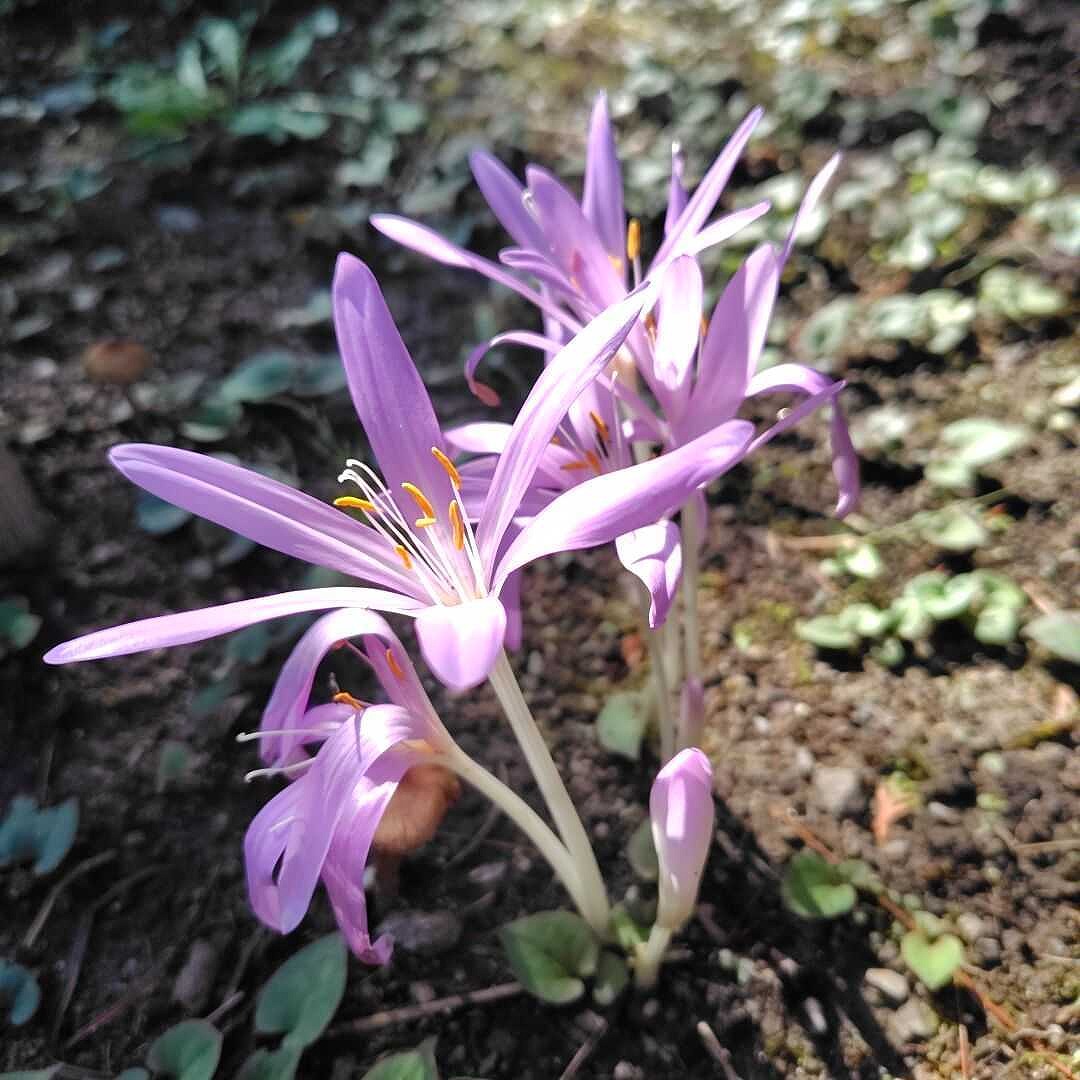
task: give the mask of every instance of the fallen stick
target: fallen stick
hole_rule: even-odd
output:
[[[396,1024],[405,1023],[446,1012],[450,1012],[469,1005],[490,1003],[518,995],[525,990],[520,983],[513,982],[448,996],[416,1005],[378,1012],[334,1027],[327,1033],[328,1037],[371,1032]]]

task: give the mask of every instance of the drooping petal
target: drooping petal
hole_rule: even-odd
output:
[[[391,548],[379,534],[336,509],[286,485],[255,472],[205,455],[166,446],[128,444],[115,447],[109,452],[111,462],[125,477],[154,495],[261,544],[294,557],[413,595],[417,584],[395,567]]]
[[[769,245],[763,245],[751,254],[728,283],[714,310],[700,350],[697,378],[686,413],[678,425],[680,439],[688,439],[735,415],[745,397],[748,385],[758,362],[778,289],[779,271],[775,253]]]
[[[686,207],[688,196],[683,180],[685,169],[685,155],[679,142],[674,141],[671,148],[671,175],[669,187],[669,193],[664,225],[664,231],[665,237],[669,234]]]
[[[303,793],[299,780],[281,791],[265,804],[249,825],[244,840],[244,857],[249,899],[256,916],[273,930],[284,932],[279,894],[275,878],[276,869],[288,844],[290,824],[295,818]]]
[[[503,535],[516,514],[556,429],[570,406],[612,358],[652,295],[651,289],[646,287],[636,291],[595,318],[557,354],[540,375],[521,408],[504,451],[500,456],[477,531],[477,539],[482,563],[486,574],[490,575]]]
[[[755,108],[740,124],[707,172],[680,216],[667,234],[654,260],[655,265],[661,264],[684,239],[700,231],[711,213],[763,113],[762,108]]]
[[[375,673],[377,680],[391,702],[407,711],[419,723],[425,724],[425,733],[421,737],[433,746],[441,746],[449,737],[430,700],[407,650],[395,636],[389,640],[382,635],[366,637],[363,642],[363,650]]]
[[[650,593],[649,626],[654,629],[664,623],[679,585],[682,569],[682,550],[678,526],[668,520],[662,520],[616,537],[615,544],[619,559],[623,566],[641,580]]]
[[[320,664],[328,652],[341,641],[364,635],[377,635],[383,640],[396,643],[397,639],[383,618],[369,610],[344,608],[330,613],[317,620],[299,639],[282,666],[261,719],[260,728],[265,731],[303,729],[315,675]],[[265,736],[260,742],[260,757],[267,763],[284,761],[303,740],[302,734]]]
[[[708,853],[712,843],[715,814],[712,792],[712,769],[706,754],[695,748],[688,748],[677,754],[658,774],[650,793],[650,818],[659,867],[659,895],[656,923],[672,931],[678,930],[692,915]]]
[[[542,335],[527,331],[511,331],[498,334],[473,348],[466,359],[465,368],[465,377],[471,392],[485,404],[491,407],[497,407],[500,403],[499,395],[490,387],[476,379],[475,374],[477,368],[486,355],[491,349],[503,344],[517,344],[539,349],[545,352],[551,350],[556,351],[562,346]]]
[[[497,264],[472,253],[451,242],[425,226],[400,216],[388,214],[375,214],[369,219],[372,226],[392,240],[442,264],[472,270],[516,292],[558,323],[574,332],[579,328],[579,323],[555,303]]]
[[[605,93],[599,93],[592,110],[588,135],[582,207],[585,216],[594,226],[608,254],[621,262],[625,262],[626,226],[623,204],[623,185],[620,165]]]
[[[335,328],[354,406],[390,491],[398,495],[404,482],[416,484],[437,508],[447,507],[454,496],[449,477],[431,453],[433,447],[443,450],[441,433],[428,392],[400,336],[376,280],[367,266],[353,256],[343,253],[338,257],[332,289]]]
[[[808,187],[795,216],[779,260],[780,270],[785,265],[798,238],[798,234],[804,222],[813,212],[825,189],[837,170],[842,159],[842,154],[836,153],[819,172]]]
[[[525,188],[502,162],[486,151],[476,150],[469,155],[469,163],[476,182],[496,217],[519,246],[539,251],[547,250],[542,229],[525,207]]]
[[[552,262],[552,256],[546,247],[542,252],[531,251],[517,248],[502,249],[499,254],[500,262],[517,271],[528,274],[533,277],[556,296],[574,305],[578,309],[595,314],[595,308],[566,275],[564,270]]]
[[[543,555],[598,546],[622,534],[656,522],[682,504],[700,487],[726,472],[743,457],[754,433],[752,423],[735,419],[670,452],[640,464],[590,479],[562,494],[532,519],[500,558],[493,587],[496,592],[509,573]]]
[[[453,606],[433,606],[425,609],[416,617],[416,633],[424,659],[434,674],[451,690],[465,690],[476,686],[488,676],[505,641],[507,622],[507,614],[497,594]]]
[[[45,663],[61,664],[126,655],[166,647],[193,643],[224,634],[257,623],[290,615],[339,608],[367,608],[380,611],[414,614],[426,605],[411,598],[382,590],[347,587],[301,590],[141,620],[97,631],[58,645],[45,654]]]
[[[803,393],[809,398],[758,439],[764,442],[787,430],[815,408],[828,403],[832,405],[830,432],[833,456],[833,470],[839,491],[836,515],[841,518],[853,510],[858,502],[860,490],[858,457],[851,440],[845,417],[838,403],[838,396],[845,384],[804,365],[785,363],[767,369],[753,377],[747,389],[747,397],[778,392]]]
[[[666,268],[661,281],[657,309],[657,326],[654,350],[654,375],[657,383],[665,392],[664,410],[669,416],[680,413],[684,396],[688,392],[694,357],[698,347],[703,311],[703,278],[697,261],[688,255],[673,260]]]

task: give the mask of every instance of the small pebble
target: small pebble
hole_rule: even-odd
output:
[[[506,876],[508,865],[505,861],[483,863],[471,869],[467,875],[467,879],[473,884],[486,888],[491,888],[501,883]]]
[[[909,996],[909,985],[904,975],[887,968],[869,968],[865,973],[865,980],[868,985],[880,993],[882,997],[895,1004],[902,1004]]]
[[[218,951],[206,940],[196,940],[191,945],[185,963],[176,977],[172,990],[172,998],[192,1013],[201,1012],[209,997],[217,971],[219,960]]]
[[[968,943],[974,943],[977,939],[986,935],[988,929],[983,919],[972,912],[965,912],[956,917],[956,925],[959,935]]]
[[[385,918],[376,930],[376,936],[386,933],[390,934],[398,948],[404,951],[422,954],[436,954],[450,950],[457,944],[463,931],[462,921],[455,913],[447,911],[429,912],[406,910],[393,913]]]
[[[928,1040],[935,1034],[939,1025],[938,1017],[930,1006],[918,998],[912,998],[898,1008],[889,1019],[888,1024],[889,1033],[894,1041],[898,1043],[920,1042]]]
[[[837,818],[855,814],[862,810],[865,803],[861,779],[857,770],[851,767],[818,765],[814,772],[812,782],[816,801],[822,810]]]

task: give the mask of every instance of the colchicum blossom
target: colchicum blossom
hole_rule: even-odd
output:
[[[672,934],[681,928],[692,916],[704,868],[713,837],[715,811],[712,792],[712,768],[706,755],[699,749],[689,748],[681,751],[658,773],[650,794],[650,814],[653,839],[659,865],[659,894],[656,925]]]
[[[839,486],[838,515],[849,513],[858,499],[858,463],[837,398],[844,385],[802,365],[787,363],[756,373],[784,267],[805,219],[812,213],[840,161],[835,156],[810,184],[781,252],[766,243],[754,251],[726,287],[709,320],[703,310],[704,286],[696,255],[728,238],[769,209],[765,202],[706,223],[762,113],[755,109],[740,125],[691,197],[682,186],[683,157],[675,150],[664,241],[644,276],[640,256],[640,226],[624,219],[621,171],[604,95],[593,108],[588,143],[582,204],[543,168],[528,167],[525,187],[493,156],[479,151],[470,158],[474,175],[491,208],[518,245],[500,252],[502,266],[463,250],[419,223],[392,215],[374,215],[371,223],[391,239],[445,264],[474,270],[511,288],[536,305],[544,320],[544,334],[510,330],[476,347],[465,365],[469,386],[486,403],[497,404],[497,395],[476,379],[476,369],[488,349],[507,342],[537,348],[550,358],[579,325],[622,297],[640,280],[652,281],[659,290],[657,302],[630,331],[612,372],[601,375],[567,413],[535,477],[533,499],[541,503],[591,476],[624,468],[634,460],[632,441],[671,451],[734,417],[746,398],[789,392],[807,399],[757,436],[746,452],[750,453],[824,404],[831,404],[834,469]],[[623,566],[640,577],[651,593],[650,625],[662,623],[680,576],[682,553],[676,526],[662,518],[616,540]],[[446,432],[448,440],[460,451],[499,455],[508,437],[505,425],[479,422]],[[635,371],[640,374],[660,409],[658,416],[635,388]]]
[[[344,254],[338,260],[333,289],[334,321],[352,398],[382,475],[361,462],[349,461],[340,479],[354,488],[331,507],[267,477],[204,455],[170,447],[134,444],[114,448],[110,459],[128,479],[163,499],[269,547],[381,587],[304,590],[136,622],[90,634],[52,649],[44,658],[52,664],[88,660],[198,641],[285,614],[358,607],[413,616],[421,649],[430,668],[447,686],[462,689],[476,685],[490,673],[507,635],[507,611],[501,596],[517,570],[543,555],[595,546],[662,518],[739,459],[752,438],[752,425],[733,419],[661,458],[593,478],[552,500],[514,534],[536,472],[564,416],[581,393],[609,363],[652,295],[645,287],[600,314],[559,351],[534,385],[507,437],[475,520],[465,510],[461,474],[451,461],[427,391],[399,335],[373,275],[361,261]]]
[[[362,610],[341,610],[322,617],[303,635],[283,667],[258,732],[262,757],[273,766],[258,773],[286,775],[292,782],[269,801],[254,818],[245,836],[244,851],[250,903],[259,918],[273,929],[286,934],[300,923],[321,877],[337,921],[352,951],[366,963],[385,964],[393,944],[385,934],[373,943],[369,937],[363,881],[370,852],[399,856],[415,849],[431,838],[461,787],[446,765],[456,748],[430,702],[404,648],[380,616]],[[328,650],[361,637],[362,647],[351,646],[367,660],[390,703],[365,705],[346,693],[338,694],[332,703],[308,707],[316,667]]]

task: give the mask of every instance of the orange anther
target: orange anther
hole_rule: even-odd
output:
[[[343,691],[334,695],[332,699],[332,703],[343,704],[347,704],[359,710],[365,708],[365,704],[348,692]]]
[[[453,541],[454,545],[457,550],[463,550],[465,536],[464,525],[458,501],[456,499],[450,503],[449,511],[453,533]]]
[[[333,506],[342,509],[357,509],[369,513],[373,513],[377,511],[375,504],[369,500],[351,496],[343,496],[333,500]]]
[[[453,463],[443,451],[436,447],[432,447],[431,451],[433,455],[446,472],[455,490],[460,490],[461,484],[461,477],[459,471]]]
[[[394,550],[401,560],[406,570],[412,570],[412,559],[408,551],[404,546],[399,544],[400,545],[395,545]]]
[[[641,226],[639,220],[635,218],[631,218],[628,224],[626,246],[628,259],[632,262],[635,261],[640,257],[641,247]]]
[[[385,654],[388,665],[395,676],[399,679],[403,680],[405,676],[404,671],[395,656],[392,649],[388,647]]]
[[[409,482],[403,482],[401,486],[413,499],[421,511],[425,518],[435,519],[436,515],[434,507],[425,495],[416,485]]]

